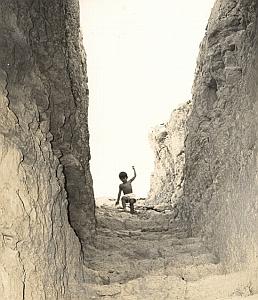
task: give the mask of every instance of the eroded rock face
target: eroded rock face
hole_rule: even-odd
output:
[[[193,233],[202,231],[225,265],[228,270],[245,268],[249,269],[252,275],[250,280],[254,290],[258,288],[257,272],[258,230],[257,173],[257,68],[257,2],[253,0],[221,0],[216,2],[211,15],[205,37],[201,45],[193,91],[193,109],[187,123],[186,156],[184,193],[185,197],[184,209],[187,221],[191,223]]]
[[[257,153],[257,115],[258,111],[257,98],[257,11],[258,5],[255,0],[218,0],[215,4],[208,24],[206,34],[201,46],[196,71],[196,76],[193,88],[193,108],[186,122],[185,165],[179,164],[182,169],[178,174],[184,174],[183,181],[183,195],[178,202],[179,214],[185,221],[190,235],[202,234],[223,263],[226,271],[247,269],[250,276],[250,285],[253,292],[258,291],[258,260],[256,254],[258,250]],[[157,158],[150,196],[153,202],[169,202],[173,197],[178,181],[175,177],[175,153],[180,153],[177,149],[173,150],[174,128],[167,129],[169,123],[156,129],[152,137]]]
[[[0,5],[0,139],[0,233],[1,237],[0,248],[0,292],[2,300],[19,299],[70,299],[70,287],[74,281],[82,280],[81,259],[81,246],[77,237],[68,222],[67,205],[67,189],[70,206],[70,220],[75,230],[83,243],[88,243],[93,236],[95,227],[94,200],[89,165],[89,152],[87,122],[87,89],[85,63],[85,57],[79,42],[78,1],[38,1],[9,1],[1,0]]]
[[[191,110],[191,101],[188,102],[172,112],[170,120],[165,124],[155,127],[150,134],[150,142],[155,155],[155,164],[154,171],[151,177],[150,191],[146,203],[148,205],[170,205],[174,206],[181,199],[182,195],[184,179],[183,170],[185,159],[184,146],[186,122],[188,116]]]

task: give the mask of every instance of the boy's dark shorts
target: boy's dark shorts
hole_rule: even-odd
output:
[[[127,203],[136,203],[136,199],[130,199],[126,198],[125,201]]]
[[[136,203],[136,199],[132,197],[128,196],[128,198],[125,194],[122,198],[123,201],[124,199],[125,203],[134,203],[132,204]]]

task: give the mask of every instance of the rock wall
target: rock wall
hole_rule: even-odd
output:
[[[174,110],[171,115],[170,120],[166,123],[156,127],[151,131],[149,139],[155,156],[154,172],[151,176],[150,191],[146,201],[146,205],[171,205],[174,207],[181,199],[183,190],[184,178],[183,170],[185,159],[184,147],[185,135],[186,121],[191,109],[191,103],[190,101]]]
[[[0,165],[0,291],[2,300],[19,299],[71,299],[70,288],[75,281],[82,281],[81,244],[68,223],[67,194],[70,206],[70,221],[83,244],[89,243],[93,236],[95,228],[94,201],[89,165],[89,151],[87,121],[88,92],[86,79],[85,58],[79,39],[79,9],[77,0],[62,1],[36,0],[13,1],[4,0],[0,2]]]
[[[258,261],[257,255],[258,247],[257,155],[258,140],[257,135],[257,114],[258,110],[257,101],[257,9],[258,5],[256,0],[217,0],[210,18],[205,37],[201,45],[196,72],[196,76],[193,88],[193,107],[192,112],[187,122],[186,156],[184,194],[184,204],[182,208],[194,234],[201,231],[213,249],[222,260],[227,270],[248,269],[251,275],[250,284],[254,291],[258,289],[257,271]]]

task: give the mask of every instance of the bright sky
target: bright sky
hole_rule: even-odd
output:
[[[167,121],[174,108],[191,98],[191,89],[199,46],[204,34],[208,19],[214,0],[196,0],[192,1],[172,0],[81,0],[81,21],[87,58],[90,94],[89,121],[91,156],[91,170],[93,177],[95,196],[117,197],[119,181],[118,175],[119,171],[126,171],[130,178],[133,174],[130,166],[135,165],[137,177],[133,183],[134,192],[140,197],[144,197],[148,193],[149,187],[150,175],[153,170],[154,157],[148,141],[148,135],[152,127]]]

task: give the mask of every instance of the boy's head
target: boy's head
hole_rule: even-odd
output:
[[[122,182],[126,182],[128,177],[126,172],[120,172],[119,175],[119,177]]]

